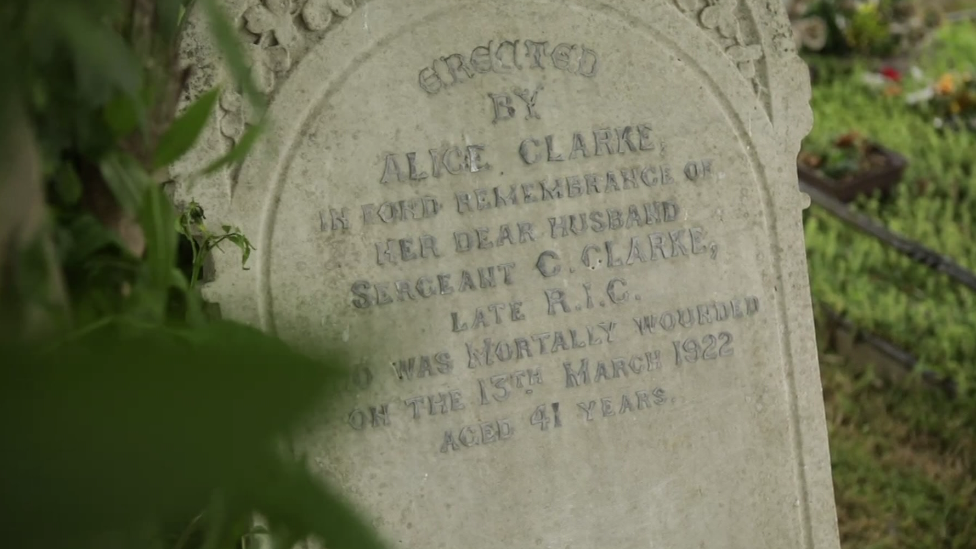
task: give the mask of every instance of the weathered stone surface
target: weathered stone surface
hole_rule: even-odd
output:
[[[781,2],[710,1],[524,2],[492,0],[377,0],[354,6],[337,0],[239,0],[226,4],[250,39],[259,83],[270,99],[274,128],[243,167],[182,188],[180,197],[200,200],[211,219],[241,226],[258,248],[250,270],[241,270],[235,254],[217,255],[217,277],[206,290],[225,313],[297,341],[345,342],[358,358],[341,419],[321,426],[303,440],[321,473],[347,491],[394,545],[407,547],[836,548],[838,544],[801,223],[805,198],[796,188],[795,156],[810,123],[808,74],[796,56]],[[228,91],[200,149],[176,171],[182,179],[238,139],[250,117],[238,94]],[[200,65],[186,100],[227,79],[201,21],[193,19],[184,48],[185,59]]]

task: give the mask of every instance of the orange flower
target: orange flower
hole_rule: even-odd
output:
[[[884,95],[888,97],[892,97],[900,95],[902,91],[901,87],[897,85],[891,85],[886,87],[883,91]]]
[[[935,85],[935,89],[938,94],[945,95],[951,95],[955,90],[955,81],[952,74],[944,74],[939,79]]]

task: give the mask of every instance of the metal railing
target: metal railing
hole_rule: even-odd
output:
[[[917,263],[944,274],[954,281],[976,292],[976,275],[946,256],[889,230],[882,224],[868,216],[852,210],[843,203],[801,180],[800,190],[809,195],[814,203],[835,217],[864,233],[872,236]]]
[[[971,290],[976,292],[976,275],[950,258],[918,243],[910,240],[888,229],[881,223],[868,216],[855,211],[842,202],[800,179],[800,190],[810,196],[812,202],[830,214],[863,233],[873,237],[913,261],[945,275],[953,281]],[[917,368],[918,360],[912,353],[878,335],[862,331],[841,315],[821,305],[831,324],[857,335],[858,340],[869,345],[894,363],[898,364],[908,371],[913,371]],[[941,388],[952,397],[956,395],[956,384],[953,380],[929,371],[921,371],[921,377],[930,383]]]

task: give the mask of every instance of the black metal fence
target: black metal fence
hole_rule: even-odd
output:
[[[950,258],[931,249],[891,231],[883,225],[869,216],[856,212],[840,201],[812,186],[801,179],[799,183],[801,191],[809,195],[812,202],[833,216],[857,230],[874,238],[915,262],[944,275],[955,282],[976,292],[976,275]],[[820,304],[820,308],[832,329],[841,329],[853,334],[861,342],[869,345],[888,359],[909,371],[914,371],[918,364],[917,358],[910,352],[876,334],[872,334],[859,330],[847,319]],[[920,374],[927,381],[940,387],[953,397],[956,393],[956,385],[953,380],[929,371],[924,371]]]

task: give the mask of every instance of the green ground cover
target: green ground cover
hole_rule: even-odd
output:
[[[892,382],[829,354],[821,359],[821,365],[831,450],[835,495],[843,549],[969,549],[976,546],[976,462],[976,440],[973,433],[972,404],[958,400],[950,400],[912,377]]]
[[[867,236],[857,233],[814,206],[806,214],[807,249],[814,300],[842,312],[860,327],[892,340],[921,358],[923,368],[953,376],[961,389],[954,401],[911,376],[901,381],[884,381],[869,365],[847,364],[840,357],[825,355],[821,362],[840,526],[844,549],[976,548],[976,294],[904,258]],[[862,67],[813,59],[822,76],[814,87],[812,103],[816,122],[807,144],[816,146],[852,129],[905,155],[910,163],[898,191],[889,201],[861,200],[855,207],[882,220],[889,227],[976,271],[976,244],[973,239],[976,198],[976,133],[950,133],[937,131],[930,120],[909,108],[900,96],[888,97],[861,84]],[[976,70],[976,24],[947,25],[917,64],[933,80],[945,70]]]
[[[976,270],[976,245],[972,244],[976,211],[976,132],[939,131],[929,118],[906,105],[903,96],[888,97],[861,84],[862,67],[840,67],[816,61],[824,75],[814,88],[812,103],[816,122],[805,146],[813,146],[854,130],[906,156],[910,163],[896,194],[889,201],[863,200],[855,206],[882,220],[889,228],[946,255],[971,270]],[[969,393],[976,384],[976,294],[913,262],[873,239],[853,231],[816,207],[807,215],[806,230],[812,289],[815,299],[848,316],[859,327],[879,333],[917,354],[926,368],[955,377],[963,393]],[[930,51],[919,60],[921,67],[933,80],[946,69],[976,68],[976,26],[971,24],[947,26]]]

